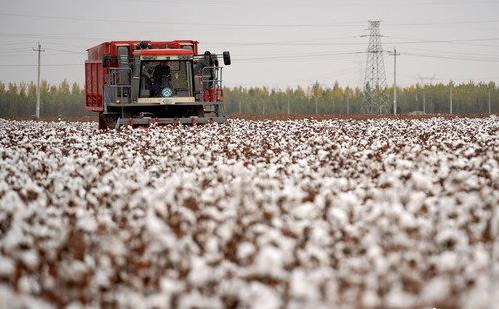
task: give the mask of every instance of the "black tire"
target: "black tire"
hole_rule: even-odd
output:
[[[99,128],[100,130],[104,130],[115,129],[117,124],[118,116],[113,114],[105,114],[101,112],[100,114],[99,112]]]

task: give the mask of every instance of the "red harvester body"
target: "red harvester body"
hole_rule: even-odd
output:
[[[189,124],[215,122],[224,123],[223,106],[222,68],[219,64],[219,55],[208,52],[198,55],[198,42],[189,40],[161,41],[115,41],[103,43],[88,50],[88,59],[85,63],[85,108],[99,113],[99,125],[100,129],[118,128],[124,125],[140,126],[154,123],[161,124],[182,123]],[[229,52],[223,52],[224,65],[230,65],[231,61]]]

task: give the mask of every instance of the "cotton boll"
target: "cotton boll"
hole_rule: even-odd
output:
[[[331,241],[328,233],[325,227],[324,227],[320,225],[315,225],[312,229],[310,235],[310,242],[316,245],[321,247],[329,245]]]
[[[183,290],[185,286],[184,282],[178,282],[178,281],[165,276],[160,279],[160,287],[162,294],[168,296]]]
[[[432,188],[433,184],[430,177],[419,172],[413,172],[411,175],[411,179],[415,188],[421,190],[426,191],[430,191]]]
[[[20,197],[19,197],[18,193],[13,191],[9,190],[1,197],[0,202],[0,206],[3,211],[5,211],[12,212],[21,207],[23,207],[24,203]]]
[[[480,277],[477,281],[474,287],[467,293],[461,296],[463,308],[486,309],[491,308],[491,304],[499,304],[499,291],[496,287],[496,291],[492,290],[488,283],[486,278]]]
[[[211,269],[207,266],[204,260],[199,258],[193,257],[191,260],[191,270],[188,277],[188,281],[194,286],[199,286],[203,285],[209,281],[212,277],[213,274]]]
[[[20,256],[20,259],[25,265],[31,269],[35,269],[39,264],[39,258],[38,253],[34,250],[28,250],[23,252],[22,252]]]
[[[282,303],[277,293],[272,289],[260,283],[256,282],[252,282],[247,288],[240,291],[240,297],[243,302],[242,305],[248,308],[257,309],[272,309],[281,307]]]
[[[255,272],[262,275],[267,275],[274,276],[278,278],[283,275],[282,267],[284,262],[282,252],[276,248],[270,246],[266,246],[261,248],[255,259],[254,268]]]
[[[110,287],[111,282],[110,279],[110,274],[107,272],[103,270],[97,270],[94,275],[92,279],[92,285],[99,287]]]
[[[416,303],[417,299],[416,297],[410,294],[405,292],[398,287],[397,287],[389,291],[386,297],[386,305],[391,308],[409,308],[413,307]]]
[[[316,215],[318,208],[317,206],[312,203],[304,203],[304,204],[294,207],[291,211],[294,216],[298,219],[313,219]]]
[[[49,309],[54,308],[54,306],[45,301],[28,296],[30,295],[25,295],[21,294],[7,286],[1,283],[0,288],[0,308],[30,308]],[[26,282],[26,286],[30,285]]]
[[[40,292],[40,288],[39,284],[36,279],[30,276],[24,276],[19,279],[18,283],[18,287],[21,293],[27,293],[27,294],[31,293],[36,294]]]
[[[348,216],[346,212],[342,209],[336,207],[332,207],[329,211],[329,218],[338,225],[341,226],[345,226],[347,223],[348,225]]]
[[[442,253],[439,257],[439,268],[444,272],[452,271],[456,270],[459,264],[458,262],[459,258],[457,254],[454,252],[447,251]]]
[[[371,290],[367,290],[364,294],[362,300],[362,304],[367,308],[375,308],[380,306],[381,302],[381,300],[376,291]]]
[[[239,244],[237,251],[237,255],[239,259],[243,260],[255,253],[256,248],[255,247],[252,243],[246,242],[242,242],[244,243]]]
[[[14,272],[15,268],[15,264],[13,260],[5,256],[0,255],[0,277],[8,277]]]
[[[75,301],[71,302],[68,306],[67,304],[66,309],[83,309],[86,307],[79,301]]]
[[[169,245],[171,244],[168,237],[168,229],[163,221],[158,218],[152,211],[147,212],[146,220],[147,224],[145,225],[150,234],[153,235],[159,239],[161,239],[164,244],[165,245]]]
[[[308,301],[317,300],[320,295],[316,285],[315,281],[311,280],[304,271],[300,270],[296,270],[291,274],[290,283],[290,292],[293,297],[296,298]]]
[[[89,215],[85,215],[81,217],[78,220],[77,226],[81,229],[87,232],[92,233],[96,231],[97,227],[97,223],[94,217],[93,217]]]
[[[221,308],[222,304],[219,298],[206,296],[200,293],[196,290],[191,291],[191,292],[181,295],[178,300],[178,307],[183,309],[204,307],[205,308]]]
[[[418,226],[416,218],[410,213],[404,211],[400,213],[399,218],[399,223],[402,228],[407,229],[412,229],[417,227]]]
[[[467,237],[461,232],[455,229],[447,228],[438,233],[435,238],[437,242],[438,243],[442,246],[447,247],[453,247],[459,244],[465,243]]]

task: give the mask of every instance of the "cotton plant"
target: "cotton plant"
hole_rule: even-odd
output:
[[[411,120],[379,119],[362,121],[348,120],[324,120],[260,121],[230,120],[224,125],[161,127],[98,131],[94,123],[16,121],[0,120],[0,302],[0,307],[57,307],[110,306],[159,307],[329,308],[334,307],[396,308],[419,307],[463,307],[484,308],[493,304],[499,266],[498,231],[498,119],[492,117],[479,119],[468,118]]]

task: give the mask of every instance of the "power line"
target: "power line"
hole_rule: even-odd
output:
[[[34,42],[30,41],[25,41],[23,42],[2,42],[0,47],[15,45],[30,45]]]
[[[263,45],[278,46],[282,45],[319,46],[327,46],[331,45],[340,46],[346,46],[350,45],[355,46],[361,46],[365,44],[360,42],[329,42],[325,41],[313,42],[294,41],[289,41],[285,43],[275,42],[257,42],[245,43],[223,42],[208,42],[207,45],[228,45],[226,44],[235,45],[249,46],[253,45],[258,46]],[[385,42],[386,45],[397,44],[395,45],[412,44],[430,44],[453,43],[470,42],[493,41],[499,41],[499,37],[491,37],[487,38],[479,38],[463,39],[441,40],[415,40],[395,41],[391,41]]]
[[[458,57],[444,56],[428,54],[414,53],[407,52],[403,54],[409,56],[428,58],[443,59],[466,61],[486,62],[493,63],[499,63],[499,59],[488,59],[472,58]]]
[[[459,21],[437,22],[424,22],[402,23],[385,23],[386,25],[401,26],[425,26],[446,25],[462,25],[477,24],[498,23],[499,19],[494,19],[492,20],[481,20]]]
[[[206,26],[229,27],[261,27],[268,28],[273,27],[277,28],[294,27],[354,27],[360,26],[363,24],[359,21],[340,23],[319,23],[309,24],[305,23],[299,24],[254,24],[217,23],[180,22],[151,21],[147,20],[119,19],[98,18],[80,17],[57,16],[51,15],[22,14],[16,13],[0,13],[1,16],[36,18],[60,20],[79,21],[106,22],[141,24],[158,24],[171,25],[194,26]],[[424,22],[402,23],[387,23],[387,25],[398,26],[421,26],[444,25],[465,25],[474,24],[499,23],[499,19],[492,19],[490,20],[472,20],[458,21],[436,22]]]
[[[63,52],[67,53],[80,54],[85,54],[86,56],[87,52],[81,51],[66,50],[62,49],[46,48],[48,50]]]
[[[363,54],[367,52],[359,51],[353,51],[351,52],[341,52],[333,53],[329,52],[319,53],[307,53],[305,54],[303,53],[291,55],[285,55],[265,56],[261,56],[242,58],[235,58],[238,60],[250,60],[271,59],[286,59],[290,58],[293,59],[306,58],[324,56],[348,55]]]
[[[461,39],[439,40],[429,40],[409,38],[399,37],[391,37],[393,38],[405,40],[406,41],[392,42],[390,43],[403,44],[408,44],[431,43],[444,43],[464,45],[474,46],[493,47],[499,47],[499,46],[493,45],[487,45],[469,44],[470,42],[496,41],[499,40],[499,37],[474,38]],[[467,42],[468,44],[462,44]]]
[[[321,41],[317,42],[295,41],[280,41],[274,42],[269,42],[206,42],[205,45],[225,45],[229,44],[233,46],[263,46],[261,45],[270,46],[327,46],[331,45],[340,46],[361,46],[365,43],[357,42],[335,42]],[[392,45],[419,44],[444,44],[448,43],[453,44],[464,44],[472,46],[478,44],[468,44],[471,42],[482,42],[499,41],[499,37],[488,37],[484,38],[449,39],[443,40],[414,40],[410,39],[399,41],[391,41],[385,42],[385,44]],[[74,35],[56,34],[13,33],[0,32],[0,36],[8,36],[23,37],[40,38],[40,37],[52,39],[66,39],[79,40],[83,39],[88,40],[109,40],[109,37],[90,37]],[[330,40],[341,39],[339,38],[327,38]],[[499,47],[491,45],[487,47]],[[344,38],[354,38],[349,36]]]
[[[222,27],[226,26],[231,27],[274,27],[278,28],[293,27],[333,27],[356,26],[360,26],[360,23],[333,23],[311,24],[242,24],[220,23],[175,22],[153,21],[146,20],[120,19],[95,18],[79,17],[54,16],[44,15],[22,14],[12,13],[0,13],[1,16],[25,17],[32,18],[39,18],[59,20],[82,21],[103,22],[110,23],[108,22],[139,24],[158,24],[171,25],[194,26],[218,26]]]
[[[218,6],[218,7],[230,5],[230,6],[237,5],[253,5],[257,3],[258,6],[267,5],[272,6],[276,5],[280,6],[284,3],[278,1],[270,2],[265,0],[248,2],[236,2],[228,0],[225,1],[221,0],[212,1],[204,0],[197,1],[191,0],[178,1],[177,5],[183,4],[194,5],[206,4],[212,6]],[[446,1],[412,1],[409,3],[404,3],[404,6],[411,5],[411,6],[430,5],[443,5],[445,6],[487,4],[499,4],[495,1],[486,1],[488,0],[478,1],[454,1],[450,2]],[[302,1],[292,1],[288,0],[284,2],[287,5],[300,6],[327,4],[331,4],[331,2],[326,0],[324,1],[310,1],[306,3]],[[348,2],[334,3],[334,6],[365,6],[371,4],[364,1],[350,1]],[[124,1],[139,4],[162,4],[165,2],[158,0],[122,0]],[[376,1],[376,6],[392,6],[401,3],[398,1]]]
[[[341,62],[353,62],[354,59],[350,58],[336,58],[336,57],[332,59],[319,59],[315,58],[307,59],[297,59],[277,60],[279,59],[273,60],[264,60],[260,61],[256,60],[246,61],[238,61],[238,63],[243,64],[260,64],[269,63],[273,64],[288,63],[296,64],[315,63],[320,63]]]
[[[489,57],[494,58],[492,57],[497,57],[497,54],[485,54],[479,53],[457,52],[454,50],[442,50],[438,49],[438,50],[433,49],[410,47],[411,50],[421,51],[425,52],[434,53],[453,54],[457,55],[458,56],[472,56],[485,57]]]
[[[38,65],[36,64],[0,64],[0,67],[35,67]],[[83,66],[83,63],[79,63],[77,64],[44,64],[44,67],[56,67],[73,66]]]
[[[221,45],[242,46],[282,46],[305,45],[312,45],[323,42],[325,40],[332,40],[343,39],[358,38],[355,36],[344,36],[342,37],[335,37],[331,38],[331,37],[320,39],[322,42],[304,41],[289,40],[285,41],[278,41],[256,42],[232,42],[234,41],[228,42],[211,42],[209,41],[203,43],[206,45]]]

